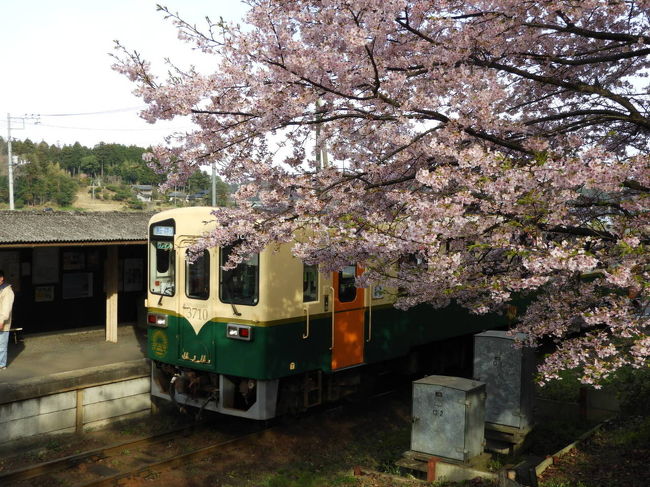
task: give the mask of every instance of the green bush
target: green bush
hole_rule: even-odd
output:
[[[113,200],[118,201],[124,201],[128,200],[133,197],[131,189],[127,186],[120,186],[116,188],[115,193],[113,196]]]
[[[551,380],[543,385],[536,384],[536,395],[541,398],[564,402],[578,402],[581,384],[579,380],[580,372],[579,370],[572,369],[559,372],[559,379]]]
[[[134,198],[132,198],[127,201],[127,206],[129,209],[138,210],[143,210],[144,208],[144,203]]]
[[[650,404],[650,367],[636,369],[631,367],[626,367],[619,370],[610,381],[611,388],[615,390],[620,402],[621,409],[621,413],[627,415],[640,415],[645,416],[650,415],[650,409],[647,404]]]

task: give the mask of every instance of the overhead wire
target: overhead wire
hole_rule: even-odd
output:
[[[137,128],[107,128],[85,127],[80,127],[66,126],[46,124],[41,123],[36,125],[43,127],[51,128],[64,129],[78,130],[93,131],[116,131],[131,132],[154,131],[163,131],[186,130],[191,130],[190,126],[185,128],[179,127],[174,128],[168,127]]]
[[[105,116],[113,114],[128,112],[132,112],[145,109],[147,105],[138,105],[129,107],[117,108],[113,109],[71,113],[52,113],[44,114],[36,113],[24,115],[23,119],[24,129],[28,125],[35,128],[41,127],[45,129],[52,129],[76,131],[105,133],[107,135],[110,133],[135,133],[154,132],[165,133],[168,135],[191,132],[197,128],[190,125],[180,126],[159,126],[143,127],[139,128],[135,127],[125,127],[123,126],[114,128],[108,127],[98,127],[62,125],[57,124],[43,123],[42,119],[61,117]],[[0,116],[0,126],[6,126],[7,122]]]
[[[44,117],[59,117],[76,116],[99,115],[139,110],[146,108],[145,104],[139,106],[122,108],[107,110],[90,112],[70,113],[39,114],[39,116]]]

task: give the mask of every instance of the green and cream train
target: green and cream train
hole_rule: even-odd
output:
[[[433,310],[425,305],[406,311],[395,310],[390,296],[379,288],[355,288],[355,276],[361,271],[353,264],[335,273],[324,273],[292,256],[288,244],[251,256],[231,271],[221,267],[228,258],[230,248],[209,248],[191,263],[186,259],[188,247],[215,225],[208,206],[166,210],[152,217],[149,224],[148,309],[148,355],[152,362],[152,395],[175,403],[180,407],[194,406],[225,414],[260,420],[269,419],[286,412],[297,411],[357,392],[396,367],[413,373],[418,364],[439,364],[432,372],[441,372],[441,365],[462,362],[464,353],[471,357],[471,350],[450,345],[450,338],[465,337],[494,326],[458,310]]]

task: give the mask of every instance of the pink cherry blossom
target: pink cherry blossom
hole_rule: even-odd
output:
[[[181,40],[192,43],[213,60],[214,72],[208,74],[171,67],[168,78],[160,78],[140,55],[119,46],[115,68],[135,82],[135,91],[148,105],[141,115],[150,122],[190,116],[196,130],[171,137],[152,152],[152,166],[169,177],[167,185],[178,184],[201,166],[216,161],[224,178],[239,185],[235,207],[214,210],[217,228],[202,241],[203,246],[242,242],[228,265],[235,265],[241,256],[276,242],[294,242],[294,255],[329,271],[355,261],[366,269],[360,284],[379,283],[396,290],[397,307],[406,308],[425,302],[440,308],[454,301],[476,313],[501,312],[514,305],[518,308],[513,330],[526,333],[531,344],[554,339],[559,347],[539,369],[546,380],[565,368],[582,367],[585,383],[596,383],[624,365],[648,366],[649,239],[650,135],[650,3],[646,0],[474,0],[251,0],[244,26],[213,22],[203,31],[166,11],[179,28]]]

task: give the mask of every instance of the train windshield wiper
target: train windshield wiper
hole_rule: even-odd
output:
[[[226,284],[224,286],[224,282],[219,283],[222,286],[226,293],[226,298],[231,301],[230,302],[232,310],[235,316],[241,316],[241,314],[237,309],[235,305],[232,301],[234,298],[234,293],[232,289],[232,281],[228,280]]]

